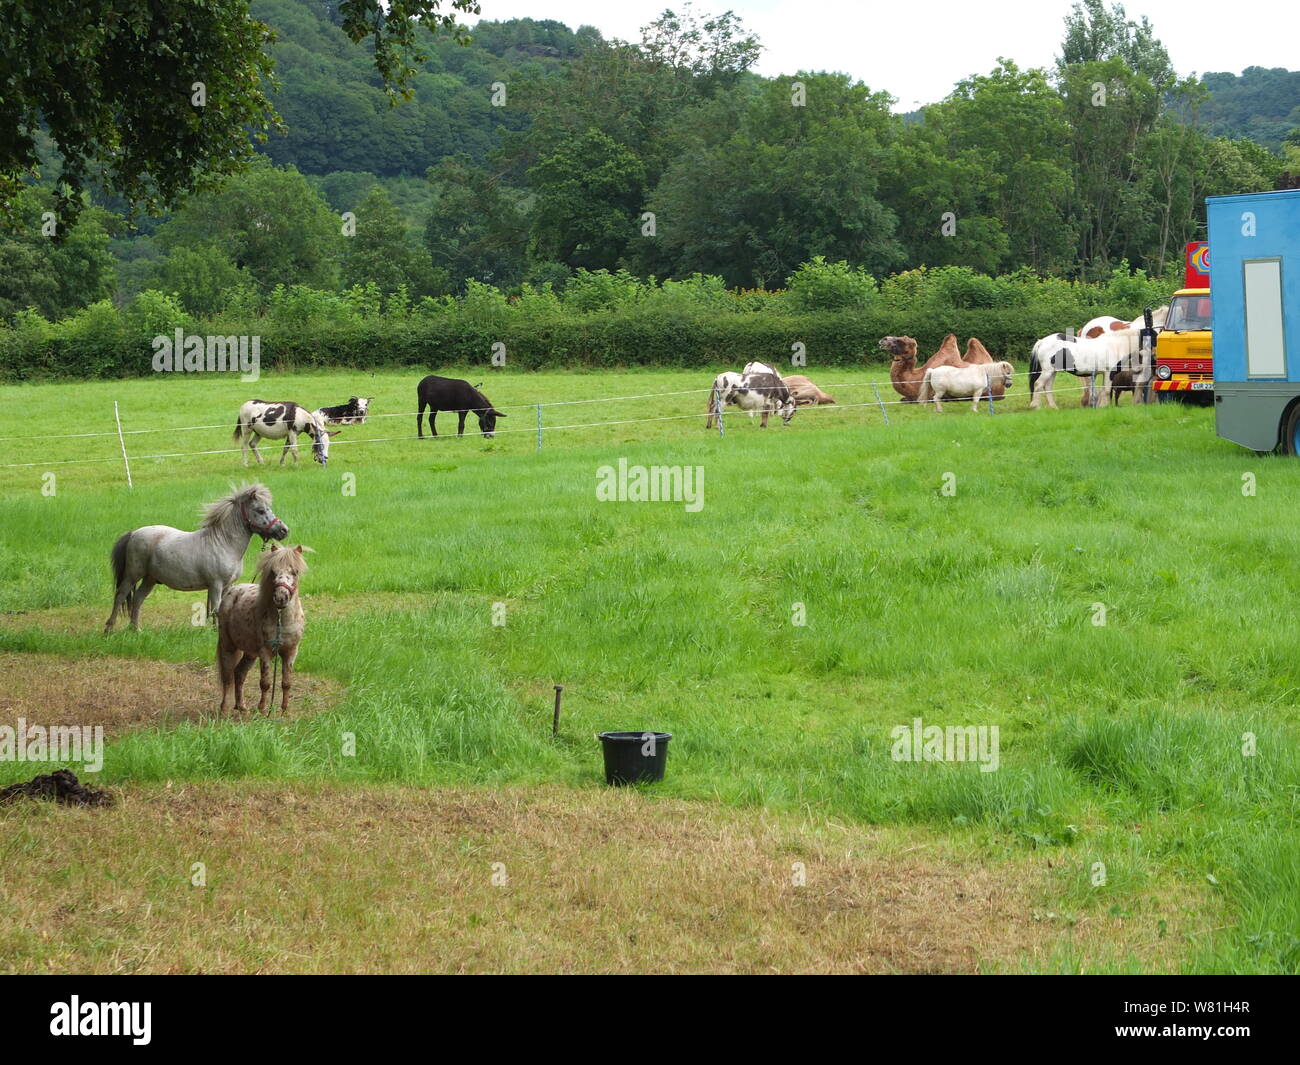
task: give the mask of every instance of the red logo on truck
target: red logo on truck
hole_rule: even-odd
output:
[[[1193,242],[1186,245],[1185,272],[1184,288],[1208,288],[1210,284],[1209,268],[1210,270],[1208,242]]]

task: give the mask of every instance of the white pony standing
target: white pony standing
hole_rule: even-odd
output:
[[[993,380],[1000,378],[1005,392],[1011,389],[1014,368],[1011,363],[1003,361],[998,363],[969,365],[964,367],[938,366],[926,370],[922,379],[917,402],[922,403],[933,400],[937,412],[942,413],[942,400],[948,397],[961,398],[972,397],[972,410],[977,410],[980,400],[991,393]]]
[[[144,526],[121,535],[111,550],[110,559],[114,581],[114,603],[104,631],[111,632],[119,615],[129,609],[131,628],[138,629],[141,604],[157,584],[181,591],[208,591],[208,616],[213,619],[219,616],[225,590],[237,581],[242,570],[245,551],[254,533],[268,540],[282,540],[289,534],[286,524],[273,513],[270,490],[260,484],[232,489],[230,494],[204,507],[201,528],[193,533],[162,525]]]

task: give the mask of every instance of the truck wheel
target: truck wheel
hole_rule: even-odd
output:
[[[1300,455],[1300,403],[1291,407],[1283,418],[1281,438],[1281,449],[1283,454],[1290,456]]]

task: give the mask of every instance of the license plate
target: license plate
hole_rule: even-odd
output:
[[[1214,388],[1214,381],[1196,381],[1191,383],[1190,390],[1199,391],[1205,390],[1212,391]]]

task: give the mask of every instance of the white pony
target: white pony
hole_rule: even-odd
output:
[[[1045,394],[1050,408],[1059,409],[1051,390],[1056,372],[1065,372],[1088,379],[1087,388],[1095,391],[1097,374],[1103,375],[1101,398],[1097,405],[1103,407],[1109,404],[1112,387],[1111,373],[1118,368],[1129,370],[1137,369],[1142,363],[1140,348],[1141,329],[1131,327],[1115,330],[1090,338],[1072,337],[1065,333],[1056,333],[1040,339],[1034,345],[1030,358],[1029,385],[1032,396],[1029,409],[1038,409],[1041,397]]]
[[[330,437],[338,433],[327,430],[325,417],[319,412],[312,412],[293,402],[270,402],[250,399],[241,406],[232,440],[241,444],[244,467],[248,466],[249,451],[255,456],[260,464],[264,461],[256,446],[257,438],[285,440],[280,463],[291,453],[297,465],[298,460],[297,435],[304,432],[311,438],[313,459],[323,466],[327,464]]]
[[[110,633],[119,614],[129,609],[131,628],[138,629],[141,604],[157,584],[181,591],[208,591],[208,617],[215,619],[219,615],[225,590],[239,579],[248,542],[255,533],[268,539],[282,540],[289,534],[286,524],[273,514],[271,492],[261,484],[232,489],[230,494],[204,507],[201,528],[191,533],[162,525],[145,526],[123,534],[112,547],[110,556],[116,597],[104,631]]]
[[[926,370],[923,376],[917,402],[923,403],[933,399],[937,413],[942,413],[941,401],[946,397],[972,397],[972,409],[977,411],[980,400],[991,393],[992,382],[1000,376],[1005,391],[1011,388],[1014,368],[1011,363],[1003,361],[990,364],[976,364],[963,367],[939,366]]]

